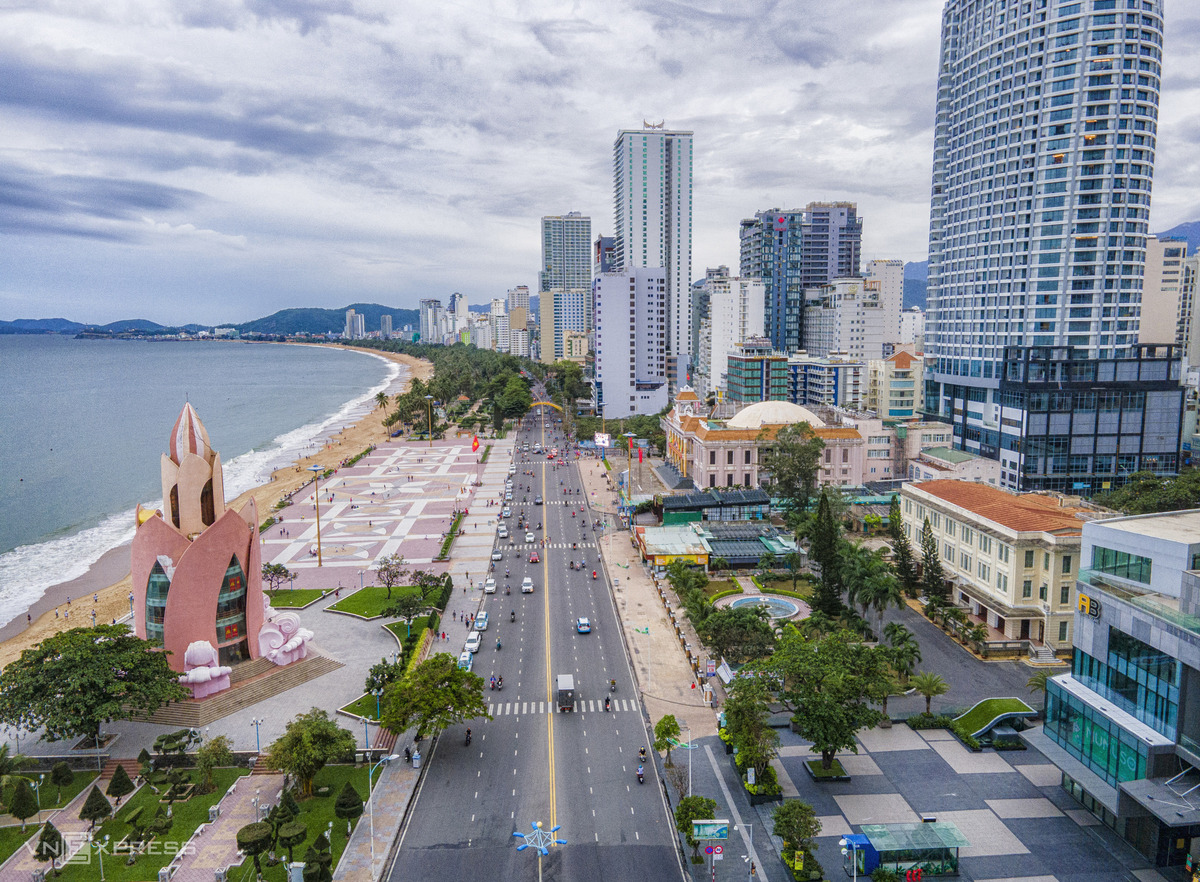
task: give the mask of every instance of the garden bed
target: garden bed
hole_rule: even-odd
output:
[[[294,609],[305,608],[326,596],[326,592],[319,589],[284,589],[280,588],[263,592],[270,598],[272,608],[281,609],[289,608]]]
[[[365,586],[326,608],[326,610],[351,615],[368,620],[383,616],[385,610],[395,603],[399,597],[409,594],[421,595],[421,589],[415,586],[402,586],[391,589],[391,598],[388,597],[388,590],[382,586]]]
[[[377,698],[367,692],[354,701],[338,709],[338,712],[359,719],[366,719],[372,722],[378,722],[379,718],[376,712],[377,706]]]
[[[810,777],[817,781],[851,781],[851,776],[846,771],[838,759],[833,759],[830,770],[824,769],[821,759],[805,760],[804,766]]]

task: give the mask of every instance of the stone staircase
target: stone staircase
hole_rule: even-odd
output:
[[[1037,664],[1060,664],[1061,662],[1050,648],[1044,644],[1040,645],[1031,645],[1030,662]]]
[[[123,766],[132,781],[137,778],[141,771],[140,765],[136,759],[126,759],[109,759],[104,763],[99,778],[100,781],[111,781],[117,766]]]
[[[158,709],[153,715],[130,717],[160,725],[180,727],[198,728],[342,667],[342,663],[310,648],[308,657],[281,668],[264,659],[258,659],[238,666],[230,676],[231,688],[206,699],[175,702]]]

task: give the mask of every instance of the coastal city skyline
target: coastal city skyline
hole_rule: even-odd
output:
[[[254,13],[230,6],[91,13],[11,11],[0,51],[13,87],[0,102],[8,143],[4,173],[14,197],[0,213],[9,257],[0,315],[9,319],[58,315],[93,323],[140,316],[164,323],[243,321],[286,307],[372,302],[416,309],[418,299],[461,291],[470,303],[484,303],[516,285],[537,286],[540,217],[577,211],[593,218],[593,233],[612,235],[610,148],[617,131],[644,121],[695,132],[695,195],[692,278],[709,266],[738,264],[738,222],[769,206],[796,208],[813,201],[852,201],[865,221],[863,258],[925,259],[941,2],[807,11],[801,28],[780,8],[738,16],[703,7],[600,10],[584,3],[565,19],[554,9],[523,8],[522,15],[442,7],[402,21],[364,3],[330,12],[311,5]],[[1181,5],[1168,10],[1151,232],[1195,219],[1200,205],[1194,154],[1198,80],[1183,69],[1200,33],[1197,13]]]

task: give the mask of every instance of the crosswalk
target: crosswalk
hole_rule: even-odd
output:
[[[557,705],[553,702],[529,702],[516,701],[500,703],[489,703],[488,712],[492,717],[507,716],[517,716],[533,714],[545,714],[557,712]],[[574,712],[582,713],[589,712],[604,712],[604,700],[577,700],[574,704]],[[638,712],[636,702],[625,699],[612,699],[610,712]]]
[[[594,549],[598,547],[597,543],[591,542],[561,543],[555,543],[545,546],[538,544],[524,544],[504,545],[503,540],[496,546],[502,551],[513,551],[526,552],[536,550],[552,549],[565,550],[571,550]]]

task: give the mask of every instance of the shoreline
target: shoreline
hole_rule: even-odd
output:
[[[19,616],[0,628],[0,670],[23,652],[52,634],[74,627],[91,626],[91,610],[95,611],[98,625],[129,614],[128,594],[130,590],[130,543],[126,542],[106,551],[82,576],[51,586],[27,611],[33,622]],[[312,480],[306,468],[312,464],[332,468],[346,458],[387,437],[380,421],[380,411],[373,407],[355,423],[332,432],[320,449],[272,472],[268,480],[227,502],[226,507],[241,510],[252,496],[256,502],[260,522],[270,516],[277,500]],[[433,372],[432,363],[407,355],[351,346],[339,347],[385,358],[409,369],[400,389],[405,391],[416,376],[428,381]]]

